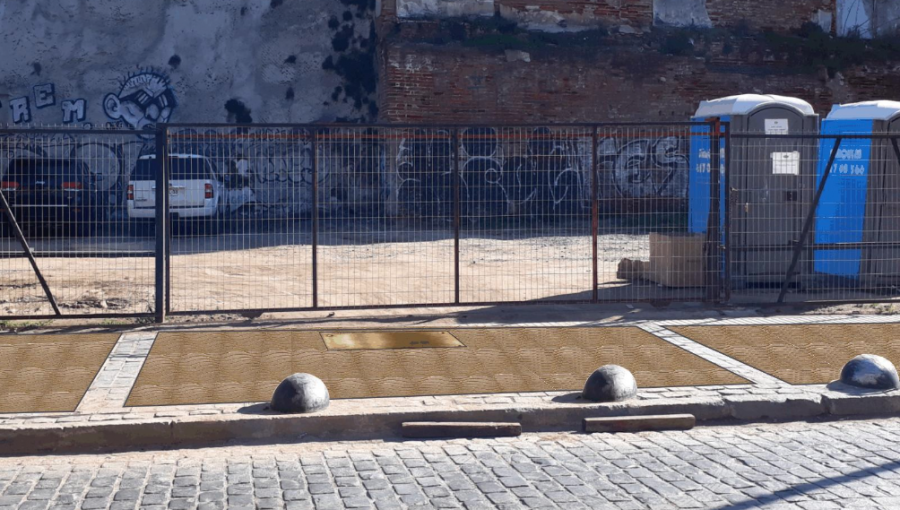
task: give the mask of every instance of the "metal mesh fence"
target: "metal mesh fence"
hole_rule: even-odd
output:
[[[888,133],[768,136],[762,133],[732,133],[729,217],[730,284],[735,301],[792,302],[823,301],[887,301],[898,298],[897,278],[900,261],[900,152],[897,148],[897,137]]]
[[[0,211],[0,316],[22,316],[146,314],[153,312],[155,282],[153,240],[145,235],[131,235],[124,205],[127,198],[126,185],[132,162],[154,148],[144,133],[125,131],[92,131],[48,128],[31,130],[0,130],[0,185],[4,206]]]
[[[460,214],[460,243],[459,254],[460,298],[461,302],[508,302],[542,300],[566,300],[587,301],[592,298],[591,150],[593,137],[591,127],[523,128],[498,126],[462,129],[459,134]]]
[[[170,310],[177,311],[308,308],[313,306],[312,236],[313,194],[315,175],[312,133],[305,128],[203,128],[180,127],[168,129],[166,158],[169,183],[168,213],[170,224],[167,273]],[[153,181],[134,182],[134,187],[147,189],[148,221],[154,221],[155,209],[150,191]],[[155,158],[147,163],[158,172]]]
[[[601,302],[729,300],[735,303],[896,300],[900,258],[900,151],[896,134],[882,133],[826,135],[731,132],[719,123],[557,126],[161,126],[156,132],[56,129],[9,129],[0,131],[0,317],[94,316],[246,311],[527,302]]]
[[[707,257],[719,247],[706,236],[708,217],[700,217],[701,229],[693,233],[688,230],[689,172],[692,155],[709,151],[713,129],[710,125],[675,125],[607,127],[599,129],[596,153],[600,194],[598,201],[598,298],[607,301],[659,301],[717,299],[713,270],[707,270]]]
[[[175,174],[184,161],[209,169],[225,190],[219,200],[219,183],[208,181],[193,184],[199,197],[201,185],[210,186],[218,207],[189,211],[177,203],[190,185],[171,175],[169,216],[173,218],[168,275],[171,311],[176,313],[214,310],[330,308],[549,301],[639,301],[707,298],[713,282],[702,265],[710,247],[705,236],[687,234],[687,178],[691,142],[709,141],[710,130],[692,133],[689,123],[658,126],[524,126],[390,127],[386,126],[246,127],[169,127],[166,158]],[[650,245],[655,242],[666,254],[652,261]]]
[[[451,131],[441,129],[402,129],[380,128],[362,129],[332,128],[319,131],[319,171],[323,174],[318,223],[318,279],[319,305],[329,307],[339,307],[450,303],[453,299],[453,175]]]

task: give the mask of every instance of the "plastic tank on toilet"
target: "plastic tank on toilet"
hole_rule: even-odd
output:
[[[837,245],[815,251],[815,270],[818,274],[832,277],[831,282],[841,282],[866,288],[897,284],[900,280],[900,164],[890,138],[843,138],[817,208],[815,242],[819,244]],[[900,134],[900,101],[868,101],[834,106],[822,123],[822,134],[833,135]],[[823,177],[826,165],[835,143],[835,138],[824,138],[820,145],[817,183]]]

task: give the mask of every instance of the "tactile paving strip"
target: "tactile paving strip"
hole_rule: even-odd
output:
[[[895,363],[900,362],[900,325],[888,324],[828,324],[824,325],[764,325],[742,326],[684,326],[667,328],[676,333],[706,346],[791,384],[824,384],[840,378],[840,370],[846,362],[860,354],[874,354],[882,356]]]
[[[118,340],[118,334],[70,334],[66,335],[0,335],[0,413],[71,412],[75,410]]]
[[[318,331],[160,332],[126,404],[130,406],[145,406],[268,401],[280,380],[294,372],[308,372],[324,380],[333,399],[435,395],[580,390],[592,371],[605,364],[618,364],[632,370],[640,387],[748,384],[746,380],[636,327],[602,328],[515,328],[447,330],[466,347],[413,349],[328,351]]]

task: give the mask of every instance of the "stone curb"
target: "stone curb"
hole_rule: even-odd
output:
[[[821,395],[773,396],[769,397],[683,398],[676,401],[637,401],[601,404],[589,403],[543,407],[515,406],[474,409],[433,410],[334,415],[323,414],[289,415],[192,416],[184,418],[135,421],[0,427],[0,455],[23,455],[53,453],[81,453],[208,446],[233,442],[287,443],[313,439],[344,440],[363,440],[401,437],[403,422],[519,422],[524,432],[581,431],[585,418],[683,414],[693,414],[698,422],[714,420],[735,419],[751,421],[765,419],[788,421],[827,415],[843,416],[900,413],[900,393],[850,394],[827,392]]]
[[[878,415],[900,414],[900,396],[893,394],[885,394],[880,391],[873,394],[865,395],[829,394],[823,395],[822,399],[828,413],[837,416],[846,416],[863,414]]]
[[[588,433],[658,431],[673,430],[688,430],[694,427],[696,423],[695,416],[688,414],[670,414],[666,415],[655,415],[622,417],[584,418],[584,431]]]
[[[475,422],[403,422],[402,427],[402,435],[406,438],[478,438],[501,437],[515,437],[521,435],[523,429],[519,423]]]

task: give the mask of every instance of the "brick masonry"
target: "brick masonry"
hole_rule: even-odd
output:
[[[538,49],[525,54],[497,49],[470,48],[457,44],[437,45],[404,41],[386,41],[383,49],[381,101],[383,119],[390,122],[498,122],[682,121],[689,118],[700,101],[740,93],[769,93],[800,97],[812,103],[820,114],[827,114],[833,104],[864,100],[893,98],[900,87],[900,78],[895,62],[884,62],[850,67],[831,75],[823,69],[802,71],[786,60],[763,49],[726,53],[722,47],[713,48],[704,56],[676,56],[643,47],[636,40],[598,48],[590,54],[573,54],[565,49]]]
[[[819,12],[832,13],[836,11],[836,0],[786,0],[782,1],[706,0],[706,7],[713,27],[727,27],[746,26],[759,29],[767,29],[783,31],[799,27],[804,23],[815,19]]]

